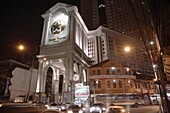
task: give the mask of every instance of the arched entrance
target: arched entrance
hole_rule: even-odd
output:
[[[63,93],[65,90],[65,78],[64,80],[65,76],[65,68],[62,62],[55,61],[57,62],[53,62],[49,65],[48,65],[46,70],[47,70],[45,75],[46,77],[45,82],[45,86],[46,102],[49,103],[56,103],[61,104],[63,100]]]
[[[48,100],[47,99],[48,103],[51,96],[52,88],[52,82],[53,74],[53,70],[50,66],[47,71],[46,80],[46,81],[45,85],[46,83],[45,87],[45,91],[46,97]]]

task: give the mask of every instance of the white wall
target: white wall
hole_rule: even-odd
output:
[[[30,81],[31,74],[31,70],[28,70],[20,68],[16,67],[18,68],[15,68],[12,72],[13,77],[11,78],[11,82],[12,86],[11,84],[9,88],[10,92],[10,100],[14,100],[15,97],[21,95],[25,95],[25,97],[28,93],[29,85],[30,85],[30,93],[29,93],[30,95],[34,93],[35,93],[36,90],[37,80],[38,75],[37,77],[38,70],[37,69],[33,69],[32,73],[31,84],[31,86],[30,84],[29,80]]]

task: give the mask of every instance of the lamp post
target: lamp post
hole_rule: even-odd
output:
[[[96,86],[98,85],[98,81],[94,81],[93,91],[94,97],[94,104],[96,101]]]
[[[116,51],[116,56],[115,54],[116,61],[117,59],[120,64],[120,68],[122,69],[122,64],[123,66],[121,59],[122,59]],[[123,75],[120,76],[122,76],[122,94],[125,94],[126,93],[125,89],[125,85],[124,80],[125,80]],[[130,53],[131,48],[129,46],[125,46],[127,47],[124,47],[124,52],[128,53],[129,51]],[[111,68],[114,69],[116,68]],[[122,70],[121,73],[122,74]]]
[[[25,50],[32,58],[32,60],[30,70],[30,76],[28,88],[28,92],[26,98],[27,102],[29,100],[31,87],[32,74],[33,74],[34,60],[35,60],[33,55],[28,51],[26,50],[24,45],[19,45],[18,48],[20,51],[24,51]]]

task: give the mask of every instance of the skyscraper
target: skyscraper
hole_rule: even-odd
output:
[[[146,34],[149,30],[151,33],[150,12],[148,5],[147,0],[102,0],[81,0],[81,14],[84,21],[87,26],[90,30],[98,28],[101,24],[102,25],[116,31],[120,32],[129,36],[134,37],[138,39],[142,40],[142,34],[144,35],[148,35],[150,34]]]

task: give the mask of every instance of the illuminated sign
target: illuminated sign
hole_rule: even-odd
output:
[[[89,86],[76,86],[75,89],[75,97],[80,97],[87,98],[89,95]]]
[[[65,24],[64,21],[60,20],[58,20],[54,22],[51,27],[51,33],[53,34],[57,34],[61,33],[64,29],[65,28]]]
[[[61,8],[62,9],[59,9],[52,13],[52,17],[51,15],[48,28],[48,34],[46,40],[46,44],[51,45],[49,44],[54,44],[63,42],[63,41],[67,40],[68,35],[69,31],[69,16],[66,10]]]

